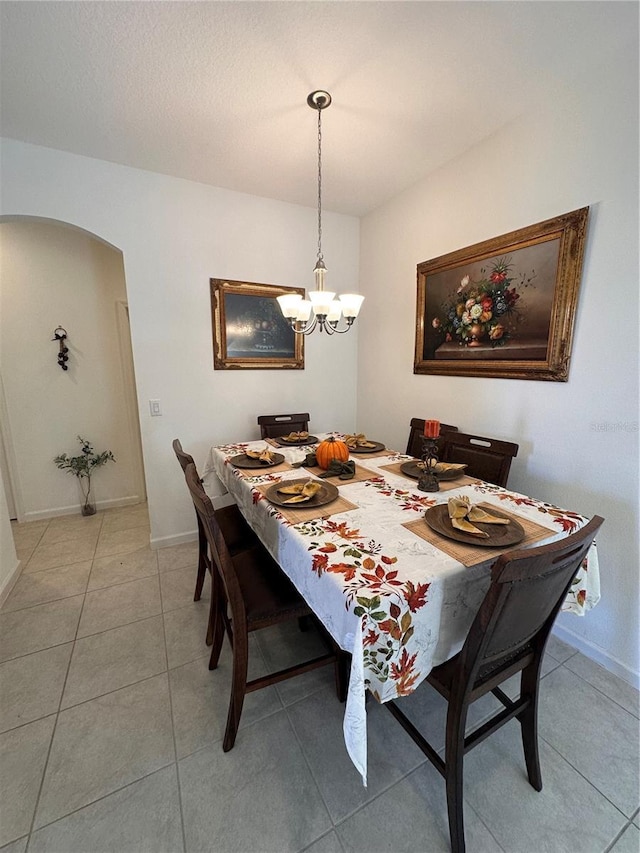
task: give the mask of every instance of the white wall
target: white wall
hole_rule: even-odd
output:
[[[357,331],[329,340],[319,334],[306,341],[306,369],[302,371],[213,371],[209,283],[211,277],[311,287],[316,250],[316,211],[8,140],[2,140],[1,214],[45,217],[84,228],[122,251],[126,277],[153,544],[171,544],[195,529],[194,513],[170,442],[178,436],[201,468],[210,444],[258,435],[256,415],[284,411],[310,411],[312,428],[350,430],[355,427]],[[343,292],[357,289],[359,221],[355,218],[324,213],[323,220],[323,246],[332,286]],[[161,399],[163,417],[150,419],[148,399]]]
[[[12,534],[6,497],[3,483],[0,480],[0,603],[6,598],[8,588],[17,574],[19,564]]]
[[[360,323],[358,378],[358,428],[397,447],[405,445],[411,416],[436,418],[470,432],[519,442],[520,452],[512,467],[509,487],[590,516],[597,513],[607,518],[598,543],[603,600],[585,619],[562,615],[557,625],[591,654],[628,678],[638,676],[638,105],[637,46],[627,52],[621,47],[617,63],[563,95],[558,89],[547,111],[537,110],[491,137],[363,220],[361,228],[361,285],[368,298]],[[576,319],[569,383],[413,375],[417,263],[584,206],[591,207],[583,277]]]
[[[7,414],[20,487],[22,519],[26,521],[45,516],[78,511],[81,498],[76,478],[53,465],[53,458],[64,451],[73,457],[80,454],[79,434],[91,442],[97,452],[109,449],[117,459],[96,471],[92,479],[92,494],[100,507],[138,500],[134,479],[134,457],[124,401],[125,394],[116,315],[117,301],[127,301],[121,253],[94,238],[67,226],[22,220],[0,223],[0,297],[1,353]],[[57,365],[58,343],[52,341],[54,329],[60,324],[68,333],[69,362],[66,373]]]

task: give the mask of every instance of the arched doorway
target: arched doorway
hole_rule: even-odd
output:
[[[1,430],[6,453],[12,495],[19,520],[33,520],[76,511],[79,501],[75,481],[55,468],[52,458],[60,452],[76,453],[79,448],[76,436],[81,435],[93,442],[98,450],[112,449],[118,464],[102,469],[96,481],[99,508],[133,503],[146,499],[134,368],[128,321],[126,286],[122,253],[95,235],[62,222],[25,217],[1,217],[0,224],[1,271],[0,276],[0,366],[3,381],[5,410]],[[58,343],[52,340],[57,325],[67,329],[69,352],[68,371],[62,371],[57,362]]]

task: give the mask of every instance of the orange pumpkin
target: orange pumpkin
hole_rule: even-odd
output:
[[[327,470],[332,460],[336,459],[342,462],[348,461],[349,455],[349,450],[347,446],[344,442],[333,437],[329,437],[318,445],[316,449],[316,457],[318,464],[322,469]]]

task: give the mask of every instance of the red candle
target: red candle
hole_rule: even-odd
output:
[[[437,420],[425,420],[424,435],[429,438],[437,438],[440,433],[440,422]]]

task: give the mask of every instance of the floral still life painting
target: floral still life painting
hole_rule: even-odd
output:
[[[446,343],[455,341],[462,346],[475,348],[486,342],[493,348],[501,346],[518,334],[518,327],[526,322],[526,309],[519,301],[526,288],[535,286],[535,269],[530,274],[514,272],[510,255],[493,261],[488,270],[481,266],[481,278],[474,282],[468,273],[461,280],[455,294],[441,306],[442,310],[435,315],[431,321],[432,328],[442,336]]]
[[[584,208],[419,264],[417,270],[416,343],[414,373],[476,376],[567,381],[574,323],[584,248],[588,208]]]

